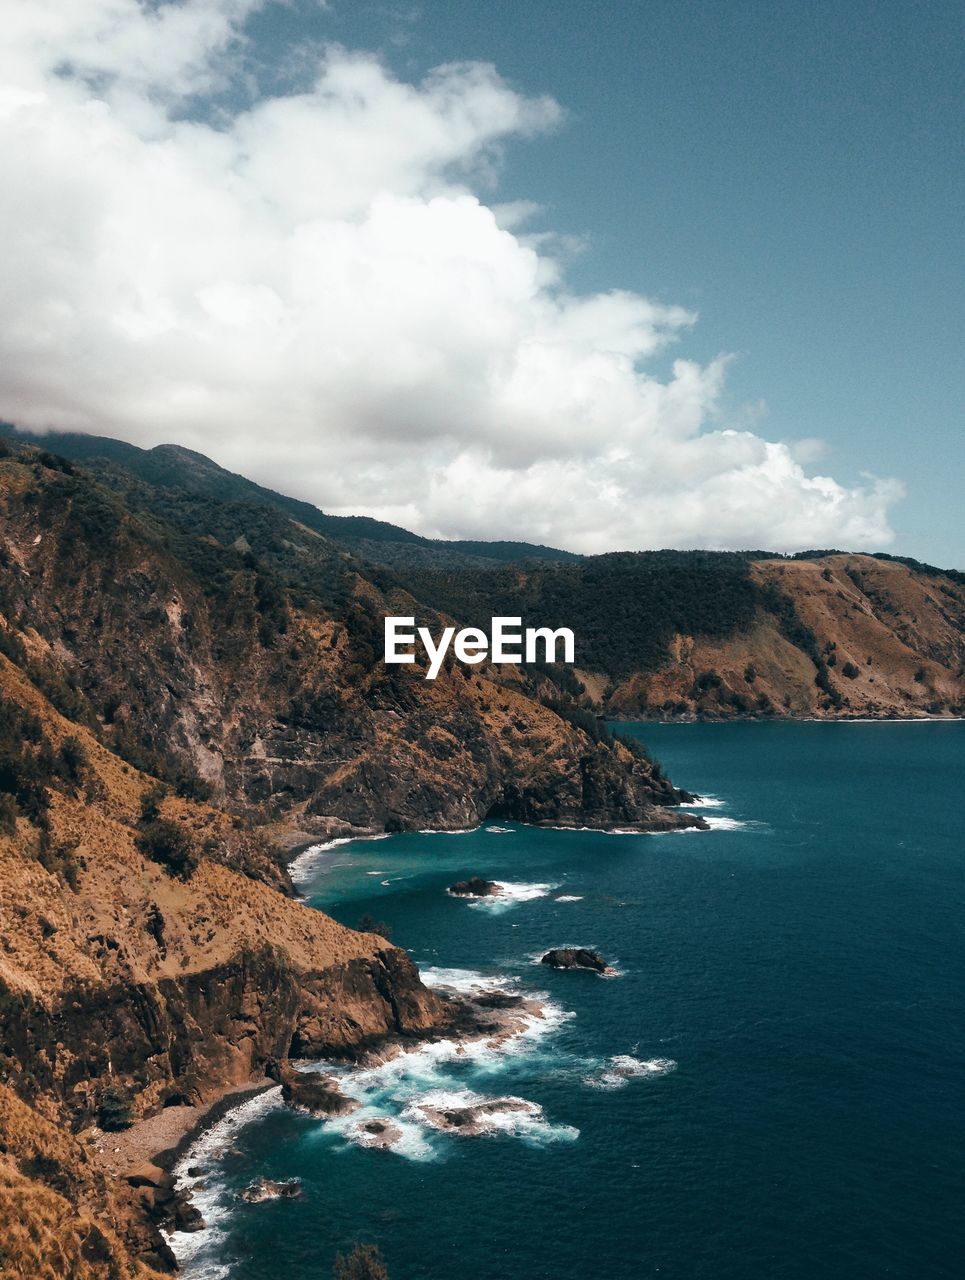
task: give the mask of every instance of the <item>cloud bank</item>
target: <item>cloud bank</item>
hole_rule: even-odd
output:
[[[181,4],[112,0],[34,0],[7,13],[0,62],[0,236],[0,415],[25,427],[87,430],[147,445],[171,441],[199,449],[229,467],[337,513],[368,513],[438,537],[521,537],[590,552],[617,548],[879,546],[891,540],[886,511],[902,492],[893,480],[850,487],[806,470],[807,453],[725,425],[719,407],[727,358],[702,365],[680,357],[663,378],[653,373],[652,358],[685,336],[697,316],[623,290],[578,297],[569,292],[549,235],[525,234],[531,207],[491,205],[502,146],[557,126],[559,105],[514,91],[488,64],[443,65],[414,86],[397,80],[375,57],[338,48],[291,52],[300,83],[265,95],[253,90],[255,58],[243,25],[261,0],[188,0]]]

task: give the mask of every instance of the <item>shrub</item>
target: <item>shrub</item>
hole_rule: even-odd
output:
[[[138,849],[149,859],[163,866],[171,874],[186,880],[191,876],[198,863],[198,856],[189,833],[178,823],[161,817],[143,823],[136,841]]]
[[[86,749],[81,741],[76,736],[68,736],[63,740],[57,753],[56,766],[58,775],[68,783],[74,785],[80,784],[83,780],[89,765],[89,759]]]
[[[106,1088],[100,1098],[98,1114],[99,1125],[104,1131],[114,1132],[129,1128],[132,1122],[132,1100],[128,1090],[118,1085],[113,1085]]]
[[[207,802],[211,797],[213,788],[209,782],[198,774],[186,768],[180,768],[174,776],[174,786],[177,796],[200,802]]]
[[[157,783],[141,794],[140,803],[140,820],[142,824],[155,822],[161,816],[161,805],[167,793],[167,789],[162,783]]]
[[[842,675],[849,679],[855,679],[859,674],[859,668],[853,663],[849,661],[843,664],[842,669]]]
[[[362,915],[358,922],[357,929],[361,932],[373,933],[381,936],[387,940],[391,940],[392,932],[391,926],[387,922],[375,920],[370,914],[367,913]]]

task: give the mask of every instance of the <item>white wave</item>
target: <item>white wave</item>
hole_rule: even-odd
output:
[[[506,1135],[537,1143],[576,1140],[580,1130],[568,1125],[554,1125],[548,1121],[541,1105],[515,1095],[493,1096],[480,1095],[468,1089],[450,1090],[443,1089],[424,1093],[411,1100],[402,1113],[403,1117],[415,1120],[433,1131],[440,1128],[439,1114],[479,1108],[472,1116],[473,1135]],[[461,1126],[447,1127],[442,1120],[443,1132],[460,1135]]]
[[[436,1158],[437,1153],[427,1138],[421,1125],[398,1115],[376,1114],[367,1109],[353,1113],[352,1122],[339,1127],[343,1138],[348,1144],[368,1148],[382,1147],[387,1151],[415,1161],[424,1161]],[[366,1123],[375,1119],[385,1122],[391,1126],[397,1135],[387,1143],[368,1132],[365,1127]]]
[[[245,1126],[281,1105],[281,1086],[274,1086],[232,1109],[223,1118],[199,1135],[176,1164],[173,1171],[180,1189],[188,1193],[205,1221],[206,1227],[196,1232],[173,1231],[169,1236],[169,1243],[187,1280],[221,1280],[229,1274],[228,1268],[203,1256],[210,1251],[216,1252],[225,1234],[218,1223],[230,1211],[224,1203],[226,1193],[224,1185],[217,1177],[217,1166],[229,1149],[236,1134]],[[190,1178],[187,1168],[201,1166],[205,1174]]]
[[[513,1011],[518,1030],[501,1041],[498,1052],[493,1052],[486,1041],[438,1041],[399,1057],[406,1059],[416,1055],[428,1053],[438,1059],[450,1053],[442,1046],[455,1046],[454,1057],[479,1061],[485,1064],[491,1064],[517,1052],[528,1052],[534,1039],[547,1036],[576,1015],[564,1009],[549,998],[547,993],[520,989],[519,980],[513,977],[488,975],[471,970],[427,966],[420,969],[420,975],[426,986],[454,994],[472,996],[494,991],[519,995],[526,1004]]]
[[[506,976],[484,974],[476,971],[458,968],[449,968],[438,966],[426,966],[420,968],[420,976],[424,984],[431,987],[447,989],[460,994],[472,994],[498,988],[505,988],[515,984],[515,980]]]
[[[677,1064],[673,1059],[657,1058],[649,1060],[641,1060],[629,1055],[617,1055],[610,1058],[606,1067],[600,1073],[585,1077],[585,1083],[591,1087],[606,1090],[612,1090],[624,1087],[630,1079],[640,1077],[655,1078],[669,1073],[676,1069]]]
[[[553,890],[559,887],[557,883],[530,883],[493,881],[497,888],[497,894],[482,896],[469,896],[467,900],[470,907],[487,911],[493,914],[500,914],[523,902],[530,901],[546,896]]]
[[[293,882],[298,884],[309,878],[320,862],[324,862],[324,855],[337,847],[348,844],[387,839],[391,833],[381,833],[372,835],[340,837],[311,846],[301,852],[289,865],[289,874]]]
[[[496,825],[490,825],[485,828],[486,833],[493,834],[504,834],[513,833],[514,828],[509,828]]]
[[[731,817],[710,815],[704,818],[711,830],[737,830],[746,828],[748,823]]]
[[[471,834],[480,829],[479,826],[459,829],[443,829],[437,828],[419,829],[418,834],[427,835],[447,835],[449,836]]]
[[[704,815],[703,819],[709,830],[722,830],[731,831],[751,828],[761,824],[720,815]],[[682,828],[673,828],[651,833],[654,836],[689,835],[706,834],[706,829],[695,827],[686,827]],[[685,815],[688,809],[683,809]]]
[[[728,803],[724,799],[708,795],[701,795],[696,799],[686,803],[683,807],[687,809],[714,808],[724,807]]]
[[[556,902],[565,903],[578,902],[583,900],[582,895],[574,895],[562,894],[564,895],[559,895],[554,899]]]

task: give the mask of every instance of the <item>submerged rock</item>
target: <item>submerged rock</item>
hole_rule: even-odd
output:
[[[584,969],[600,974],[606,973],[608,969],[606,962],[597,951],[586,948],[570,948],[552,949],[542,956],[540,963],[552,967],[560,969]]]
[[[542,1107],[525,1099],[510,1096],[499,1098],[468,1101],[460,1104],[437,1106],[430,1102],[414,1104],[413,1110],[424,1123],[437,1130],[472,1137],[491,1133],[505,1127],[507,1116],[511,1119],[542,1119]]]
[[[477,876],[472,876],[466,880],[455,883],[449,887],[448,892],[455,896],[470,896],[475,897],[498,896],[501,892],[501,887],[497,882],[489,881]]]
[[[282,1198],[297,1198],[301,1196],[302,1190],[301,1185],[298,1179],[293,1179],[282,1181],[277,1181],[265,1178],[258,1178],[240,1193],[240,1198],[246,1202],[251,1204]]]

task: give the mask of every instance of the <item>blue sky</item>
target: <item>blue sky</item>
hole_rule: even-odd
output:
[[[946,565],[962,565],[961,15],[952,3],[612,2],[347,3],[312,0],[38,0],[11,15],[0,59],[6,94],[0,101],[0,233],[15,249],[0,262],[0,415],[28,427],[91,430],[149,445],[174,440],[331,511],[369,513],[439,537],[520,537],[590,551],[667,546],[885,549]]]

